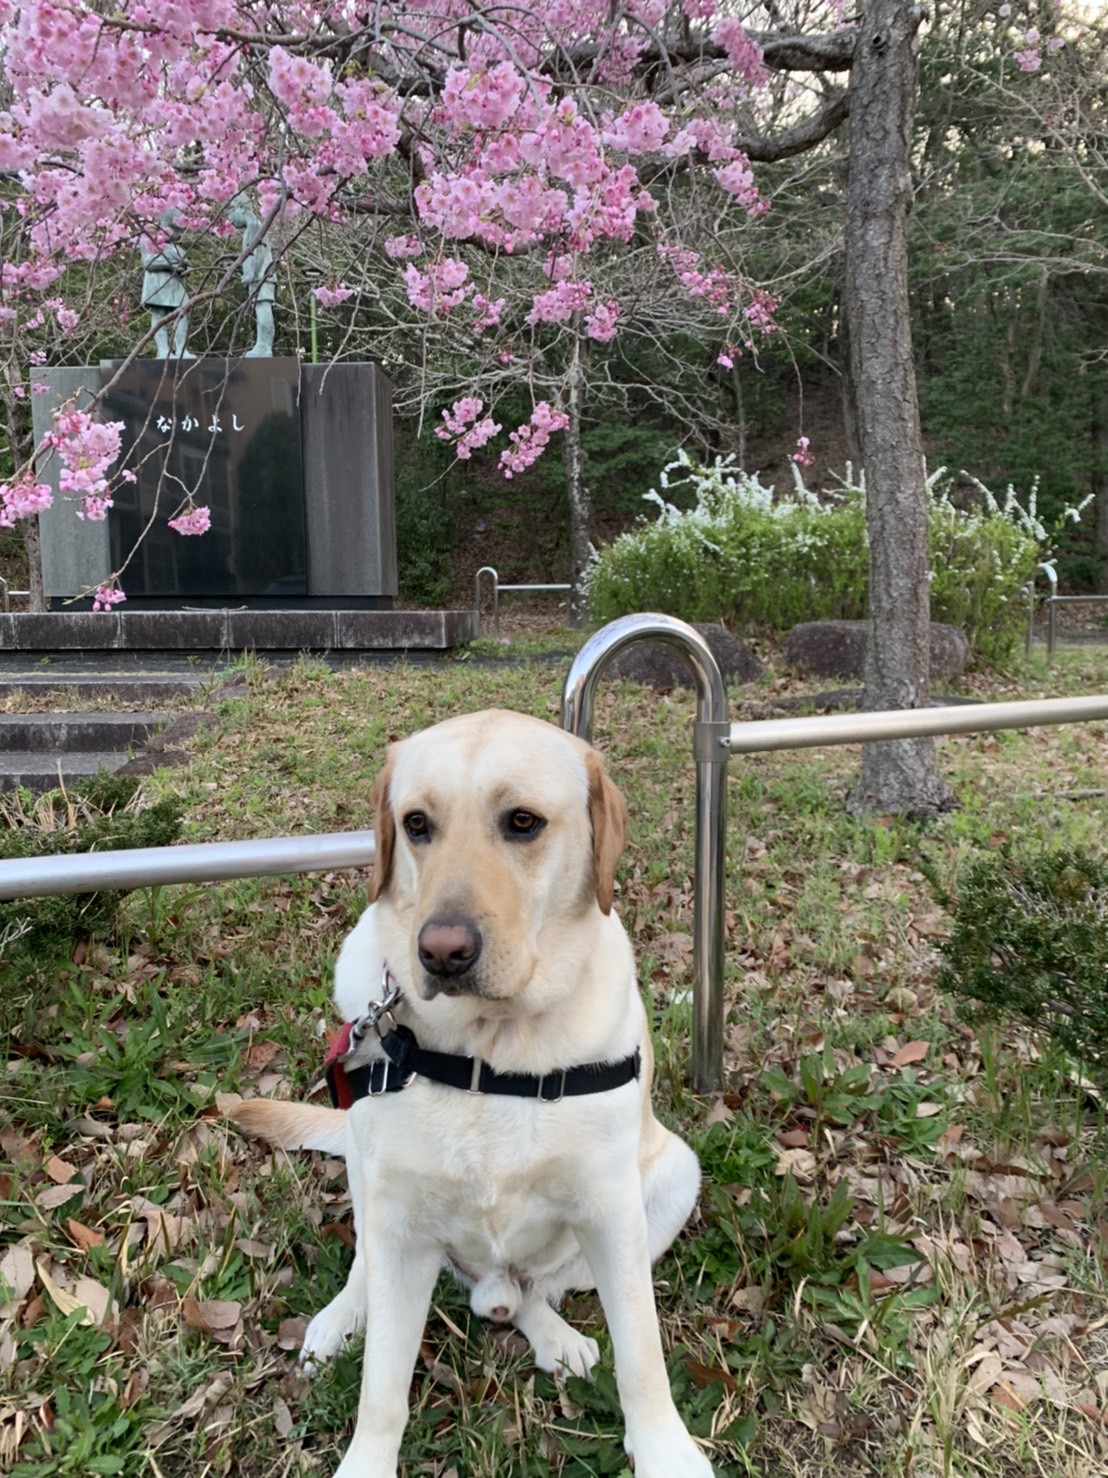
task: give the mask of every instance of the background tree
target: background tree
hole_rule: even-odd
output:
[[[930,607],[928,581],[928,508],[909,315],[906,218],[912,202],[910,160],[916,84],[916,35],[923,11],[904,0],[869,0],[860,30],[851,82],[851,132],[845,232],[845,304],[860,449],[865,470],[870,559],[870,628],[867,649],[864,702],[867,709],[917,708],[929,704]],[[928,814],[950,806],[951,794],[938,773],[933,740],[927,738],[864,745],[861,773],[850,802],[858,809]]]

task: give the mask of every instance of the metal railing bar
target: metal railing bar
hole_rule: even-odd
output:
[[[1033,643],[1036,605],[1036,579],[1038,571],[1043,571],[1047,578],[1050,594],[1057,592],[1058,580],[1057,573],[1051,561],[1039,562],[1039,564],[1024,588],[1027,596],[1029,609],[1028,625],[1025,640],[1025,655],[1030,655]]]
[[[692,671],[697,691],[697,719],[693,729],[696,781],[694,865],[692,1083],[697,1092],[722,1088],[724,1009],[724,936],[726,852],[727,748],[718,741],[727,731],[727,693],[718,664],[704,637],[691,626],[666,614],[629,614],[610,623],[588,638],[572,663],[562,690],[562,727],[591,741],[594,699],[601,676],[617,653],[638,640],[657,640],[681,653]]]
[[[828,715],[820,715],[733,723],[729,738],[720,741],[732,755],[936,735],[980,732],[1062,724],[1108,718],[1108,695],[1093,695],[1070,698]]]
[[[1108,603],[1108,594],[1065,596],[1056,594],[1056,582],[1051,594],[1046,597],[1044,602],[1048,612],[1048,636],[1047,640],[1048,660],[1052,659],[1057,645],[1057,633],[1056,612],[1058,605],[1074,603]]]
[[[372,830],[334,833],[63,855],[0,861],[0,900],[89,892],[101,889],[129,890],[162,885],[198,883],[371,866],[377,853]]]
[[[502,584],[498,587],[501,592],[528,591],[568,591],[573,587],[567,582],[565,583],[530,584]]]
[[[475,606],[479,626],[480,622],[481,594],[481,578],[485,575],[491,576],[492,586],[494,635],[499,639],[499,596],[503,592],[570,591],[573,586],[569,583],[530,583],[500,584],[497,570],[490,566],[484,566],[477,571],[475,577]]]
[[[29,598],[30,590],[15,589],[11,587],[5,577],[0,576],[0,604],[5,615],[11,612],[11,597],[22,598]]]

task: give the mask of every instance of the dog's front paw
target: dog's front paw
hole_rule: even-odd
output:
[[[676,1429],[654,1437],[637,1437],[633,1444],[629,1435],[625,1441],[625,1449],[633,1459],[636,1478],[714,1478],[714,1470],[706,1457],[702,1454],[682,1425]]]
[[[363,1330],[365,1326],[365,1314],[364,1299],[356,1299],[350,1295],[349,1286],[312,1319],[306,1332],[299,1358],[304,1372],[310,1376],[322,1365],[335,1357],[349,1338]]]

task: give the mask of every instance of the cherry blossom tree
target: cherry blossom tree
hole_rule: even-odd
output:
[[[807,146],[843,117],[842,95],[808,83],[782,139],[747,136],[771,68],[819,73],[849,64],[850,32],[756,34],[712,0],[636,0],[615,7],[592,0],[549,0],[529,8],[451,0],[382,4],[363,18],[345,4],[260,4],[247,0],[131,0],[111,10],[77,0],[0,0],[8,106],[0,115],[0,172],[9,183],[4,213],[18,226],[19,248],[0,267],[0,317],[16,337],[51,303],[63,332],[81,321],[72,295],[110,262],[165,250],[172,230],[214,242],[207,272],[190,274],[188,300],[158,325],[172,335],[175,316],[212,313],[243,263],[232,218],[245,201],[277,260],[316,222],[331,226],[368,217],[391,224],[383,249],[411,312],[477,346],[527,331],[543,339],[541,393],[528,420],[512,429],[498,424],[479,377],[447,406],[439,428],[465,453],[502,434],[501,468],[507,477],[526,469],[561,430],[575,438],[588,345],[610,343],[635,311],[635,303],[604,285],[612,261],[633,247],[653,251],[671,295],[713,315],[723,354],[741,351],[768,322],[770,303],[736,264],[705,253],[700,210],[756,215],[765,209],[751,162]],[[106,514],[112,494],[104,434],[84,412],[72,409],[49,446],[86,518]],[[0,493],[4,520],[32,517],[48,494],[22,454]],[[335,306],[356,290],[337,274],[314,289],[321,304]],[[695,212],[689,219],[662,208],[680,178],[696,185],[677,192]],[[580,474],[575,475],[577,525],[588,526]],[[504,275],[516,285],[511,303],[497,285]],[[171,511],[195,528],[192,506]],[[512,349],[494,350],[501,371]],[[152,329],[131,350],[148,350]]]
[[[589,515],[579,437],[591,348],[613,343],[645,315],[619,264],[650,254],[654,287],[717,327],[720,365],[732,364],[772,322],[773,305],[736,255],[720,249],[728,226],[766,210],[754,166],[809,150],[848,116],[851,94],[837,80],[852,64],[858,31],[830,3],[821,27],[790,25],[774,0],[737,10],[726,0],[544,0],[523,8],[496,0],[382,0],[364,15],[349,4],[277,0],[125,0],[110,8],[85,0],[0,0],[6,106],[0,113],[1,328],[13,350],[6,358],[13,466],[0,488],[0,521],[33,521],[49,495],[26,449],[26,385],[16,372],[19,347],[50,320],[59,358],[121,260],[168,251],[178,230],[207,247],[191,255],[187,297],[131,343],[130,355],[147,351],[158,332],[178,342],[176,317],[207,328],[213,348],[243,353],[245,333],[219,307],[261,241],[276,272],[311,234],[370,219],[380,226],[380,267],[432,344],[450,338],[471,379],[443,406],[438,429],[462,457],[499,437],[504,476],[518,475],[563,433],[578,567]],[[58,458],[62,486],[84,518],[104,517],[111,503],[118,430],[70,404],[39,451]],[[862,308],[884,265],[871,254],[865,165],[855,169],[850,300],[866,338],[880,331]],[[902,218],[913,73],[902,70],[871,146],[897,179],[893,209]],[[1016,76],[1040,72],[1053,53],[1055,30],[1004,7]],[[905,57],[921,15],[901,0],[868,0],[875,57],[888,48],[891,25]],[[861,424],[876,427],[884,387],[866,348],[854,352]],[[513,429],[499,423],[490,389],[533,386],[533,412]],[[314,291],[324,308],[356,301],[364,285],[332,269]],[[926,654],[913,639],[903,692],[926,696]],[[205,511],[189,497],[168,513],[182,535],[202,532]],[[872,644],[900,641],[900,626],[875,607]],[[876,552],[909,572],[918,555],[893,544]],[[94,592],[102,608],[123,598],[117,579]],[[248,248],[237,241],[244,210],[257,222]],[[777,107],[777,127],[766,131],[767,99]],[[917,635],[926,592],[913,606]]]

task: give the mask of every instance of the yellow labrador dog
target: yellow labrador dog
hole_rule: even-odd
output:
[[[239,1126],[289,1147],[315,1147],[346,1155],[358,1239],[349,1282],[308,1327],[303,1358],[313,1364],[334,1355],[348,1335],[367,1328],[356,1430],[335,1478],[395,1478],[411,1379],[437,1275],[445,1261],[467,1285],[477,1314],[513,1323],[530,1341],[539,1368],[587,1375],[598,1357],[597,1343],[568,1326],[555,1309],[567,1289],[597,1288],[609,1323],[626,1434],[638,1478],[711,1478],[712,1468],[682,1424],[668,1387],[650,1270],[684,1224],[696,1200],[700,1173],[693,1151],[655,1119],[650,1102],[652,1053],[629,940],[612,907],[613,875],[627,818],[623,801],[591,747],[550,724],[510,712],[491,711],[450,719],[394,746],[377,786],[377,854],[369,908],[343,946],[336,969],[335,999],[345,1021],[361,1018],[343,1068],[364,1094],[346,1111],[255,1100],[233,1111]]]

